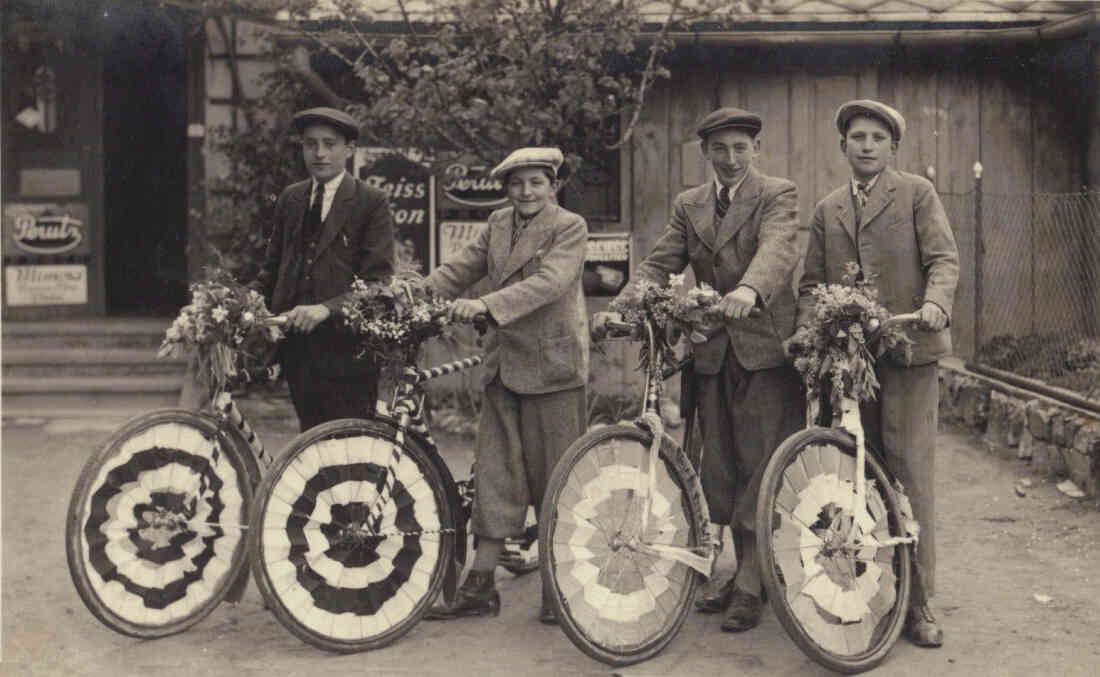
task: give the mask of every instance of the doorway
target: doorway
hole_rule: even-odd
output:
[[[104,41],[103,80],[105,259],[106,308],[109,315],[173,316],[186,301],[188,280],[186,248],[187,218],[186,133],[187,129],[185,23],[173,8],[119,4],[111,9]]]

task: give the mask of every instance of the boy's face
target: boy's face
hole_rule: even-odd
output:
[[[885,123],[877,118],[866,116],[856,116],[850,121],[847,132],[841,142],[841,149],[845,154],[855,176],[859,179],[868,179],[881,172],[892,158],[896,147],[891,131]]]
[[[507,178],[506,188],[508,196],[514,207],[522,217],[528,218],[540,212],[545,206],[551,202],[555,193],[555,186],[544,170],[536,167],[522,167],[510,172]]]
[[[710,134],[704,142],[706,156],[721,183],[726,186],[733,186],[743,177],[757,155],[759,150],[759,138],[755,139],[746,131],[732,128],[718,130]]]
[[[347,161],[355,151],[355,143],[350,141],[337,129],[328,125],[319,123],[308,125],[302,134],[303,159],[310,174],[319,182],[324,183],[336,177],[345,167]]]

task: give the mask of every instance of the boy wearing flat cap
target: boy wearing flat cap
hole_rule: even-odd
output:
[[[465,322],[480,314],[488,315],[498,327],[486,339],[483,403],[478,432],[472,529],[479,541],[474,561],[453,603],[432,607],[425,619],[436,620],[498,615],[501,601],[494,582],[494,572],[506,538],[522,535],[529,506],[539,509],[552,471],[564,451],[584,432],[586,421],[586,389],[589,361],[586,307],[581,283],[587,240],[586,219],[556,204],[557,174],[564,157],[558,148],[522,148],[512,153],[490,173],[504,183],[511,205],[494,211],[476,240],[432,272],[427,281],[444,296],[455,297],[485,277],[490,289],[477,299],[456,299],[451,315]],[[548,595],[544,590],[539,620],[547,624],[557,623]]]
[[[852,169],[852,180],[831,193],[817,205],[811,224],[804,271],[799,287],[798,324],[808,323],[814,311],[811,291],[817,283],[841,283],[847,262],[856,261],[878,290],[880,302],[893,314],[920,311],[922,328],[908,333],[914,341],[911,365],[893,365],[882,359],[875,367],[881,389],[876,400],[863,404],[861,414],[869,444],[884,452],[887,465],[905,487],[920,526],[917,570],[905,632],[916,645],[933,647],[942,645],[942,634],[928,605],[935,579],[934,461],[939,391],[936,361],[952,351],[948,326],[959,270],[957,249],[947,217],[933,185],[925,178],[892,169],[889,164],[905,131],[905,120],[895,109],[874,100],[856,100],[843,104],[835,114],[841,148]]]
[[[288,186],[277,200],[273,229],[260,273],[253,285],[264,294],[270,311],[288,316],[288,335],[279,348],[279,356],[302,431],[337,418],[372,416],[377,398],[377,368],[370,359],[355,359],[355,338],[340,326],[339,312],[355,276],[368,281],[386,281],[393,273],[394,243],[393,224],[386,194],[357,180],[345,170],[346,162],[353,156],[359,128],[356,120],[346,113],[332,108],[311,108],[295,114],[292,125],[301,136],[304,162],[311,178]]]
[[[738,568],[733,578],[714,594],[696,600],[698,610],[709,613],[729,611],[721,629],[732,632],[746,631],[759,623],[763,607],[762,583],[755,554],[754,517],[759,474],[771,452],[788,436],[804,427],[803,391],[799,376],[786,361],[781,343],[793,333],[795,312],[793,275],[801,252],[797,244],[797,188],[790,180],[763,175],[752,164],[759,152],[762,121],[757,114],[735,108],[721,108],[703,117],[696,130],[715,175],[714,180],[679,194],[674,200],[672,219],[648,256],[638,267],[634,276],[663,284],[690,264],[698,281],[707,283],[724,295],[720,307],[725,319],[708,341],[694,347],[694,374],[686,374],[682,389],[695,388],[703,445],[700,478],[713,522],[732,527]],[[754,307],[762,308],[758,317],[748,316]],[[629,285],[620,296],[634,293]],[[600,314],[599,321],[613,314]]]

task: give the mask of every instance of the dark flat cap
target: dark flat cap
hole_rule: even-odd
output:
[[[846,135],[848,127],[852,118],[862,115],[871,117],[882,121],[893,133],[895,142],[900,141],[905,131],[906,124],[903,116],[895,109],[878,101],[867,99],[849,101],[841,105],[836,114],[836,126],[841,135]]]
[[[310,124],[318,123],[330,125],[345,134],[349,140],[357,140],[359,135],[359,123],[350,115],[337,109],[326,107],[304,109],[293,116],[293,126],[299,133],[303,133],[306,127]]]
[[[710,134],[718,130],[729,128],[743,130],[755,136],[762,130],[762,121],[759,115],[742,109],[731,107],[722,107],[708,114],[698,123],[696,131],[700,138],[705,139]]]

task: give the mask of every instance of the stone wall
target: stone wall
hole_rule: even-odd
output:
[[[1069,478],[1092,499],[1100,496],[1100,416],[1015,387],[1005,385],[958,367],[940,366],[940,421],[961,425],[981,437],[993,452],[1004,457],[1025,460],[1054,479]]]

